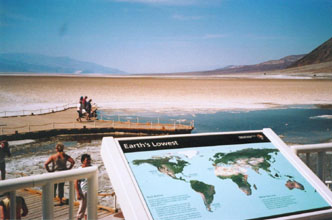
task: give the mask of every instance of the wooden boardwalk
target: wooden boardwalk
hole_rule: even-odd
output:
[[[119,132],[126,133],[147,134],[151,135],[158,134],[177,134],[190,133],[194,128],[193,124],[187,125],[177,123],[169,124],[164,124],[157,122],[138,123],[137,121],[114,121],[94,120],[78,122],[76,121],[77,113],[74,107],[66,110],[57,112],[40,115],[19,116],[13,117],[0,117],[0,137],[8,140],[33,139],[49,137],[61,134],[83,134]]]
[[[26,189],[16,190],[16,195],[18,196],[22,196],[25,200],[28,207],[29,212],[27,216],[21,218],[24,220],[29,220],[42,219],[42,198],[41,192],[40,192],[33,190]],[[68,219],[69,217],[69,205],[65,205],[61,206],[54,206],[54,219],[57,220],[61,220]],[[113,216],[113,212],[105,209],[101,209],[99,208],[97,213],[98,219],[115,219],[113,220],[118,219],[120,218],[114,218]],[[76,215],[78,208],[78,204],[79,203],[75,202],[74,209],[74,219],[76,219]],[[56,205],[59,201],[53,201]],[[0,197],[1,200],[5,197]]]

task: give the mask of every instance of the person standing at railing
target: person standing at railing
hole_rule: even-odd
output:
[[[57,153],[49,157],[47,161],[44,163],[45,167],[48,172],[62,171],[71,169],[74,166],[75,162],[71,157],[64,152],[64,146],[61,142],[56,145],[56,149]],[[64,183],[54,184],[54,198],[56,195],[56,190],[58,185],[59,185],[58,190],[58,195],[60,202],[60,207],[64,204],[63,200],[64,194]],[[67,167],[67,166],[67,162],[69,162],[71,166]],[[52,163],[52,167],[50,170],[49,165],[51,163]]]
[[[76,180],[75,183],[75,188],[77,195],[77,199],[78,199],[80,203],[79,208],[77,214],[77,219],[79,220],[85,218],[86,220],[85,210],[86,212],[87,202],[88,184],[88,183],[87,179],[83,179],[79,180]],[[81,157],[81,161],[82,165],[81,166],[82,168],[91,166],[91,156],[88,154],[83,154]]]
[[[81,119],[83,116],[82,109],[83,111],[83,105],[81,99],[79,103],[77,106],[78,118],[75,120],[81,122],[82,120]]]
[[[92,103],[91,105],[92,99],[89,99],[89,101],[87,101],[86,106],[86,111],[87,115],[86,119],[89,120],[90,120],[91,115]]]
[[[6,140],[0,142],[0,166],[1,176],[1,180],[5,180],[6,174],[6,169],[5,158],[6,156],[10,157],[11,155],[8,143]]]
[[[88,96],[85,96],[82,103],[84,111],[85,109],[86,111],[86,105],[88,100]]]

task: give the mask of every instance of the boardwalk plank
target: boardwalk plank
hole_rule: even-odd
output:
[[[16,192],[17,196],[22,196],[25,200],[29,210],[28,216],[22,217],[23,220],[29,220],[42,219],[42,196],[39,194],[34,193],[34,191],[30,191],[22,189],[23,190],[17,190]],[[64,219],[68,219],[69,215],[69,205],[65,205],[61,206],[54,206],[54,219],[62,220]],[[97,212],[98,219],[108,217],[106,216],[111,216],[113,213],[103,209],[98,209]],[[76,218],[76,214],[78,209],[78,205],[74,205],[74,219]],[[59,202],[55,201],[54,203],[55,205]],[[1,200],[5,197],[0,197]]]

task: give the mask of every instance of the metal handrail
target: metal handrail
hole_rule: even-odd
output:
[[[38,186],[42,186],[42,209],[43,219],[53,219],[53,205],[54,183],[64,182],[69,181],[69,219],[73,219],[74,201],[74,180],[80,179],[87,178],[88,182],[88,199],[87,203],[88,207],[88,219],[97,219],[97,208],[98,176],[98,166],[92,166],[81,169],[74,169],[65,171],[50,173],[43,174],[0,181],[0,193],[10,192],[10,203],[11,209],[10,218],[15,220],[16,216],[16,190],[26,188]]]
[[[4,117],[21,116],[34,114],[36,115],[41,114],[45,114],[53,112],[62,111],[71,108],[76,107],[76,104],[74,103],[70,103],[72,104],[66,104],[64,105],[47,108],[35,109],[30,110],[26,109],[12,111],[8,110],[4,111],[0,111],[0,117]]]
[[[305,153],[306,155],[305,163],[306,163],[309,168],[310,162],[310,154],[313,153],[317,153],[317,171],[316,175],[326,184],[330,184],[330,182],[326,181],[325,168],[325,160],[326,152],[328,152],[332,151],[332,143],[325,143],[321,144],[317,144],[299,145],[295,145],[289,146],[294,152],[294,153],[298,155],[301,153]]]
[[[332,143],[324,143],[320,144],[316,144],[300,145],[294,145],[290,146],[293,150],[294,151],[298,153],[316,152],[325,151],[332,151]]]

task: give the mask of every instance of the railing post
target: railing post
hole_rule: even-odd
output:
[[[16,210],[15,206],[17,201],[16,200],[16,190],[38,186],[42,186],[42,202],[41,200],[42,208],[41,206],[42,216],[40,217],[36,216],[33,218],[48,219],[54,219],[54,183],[68,181],[70,182],[69,201],[69,206],[73,211],[74,195],[74,186],[73,182],[77,179],[88,178],[88,202],[87,202],[89,214],[88,215],[89,219],[97,219],[97,207],[98,199],[97,195],[98,189],[98,166],[94,166],[89,168],[81,169],[69,170],[61,172],[45,174],[36,175],[36,176],[23,177],[16,179],[11,179],[0,181],[0,192],[10,192],[10,206],[13,213],[9,213],[10,215],[10,219],[16,219]],[[74,214],[69,214],[72,218]],[[67,206],[66,210],[70,211]],[[64,218],[68,220],[68,216]],[[31,213],[33,214],[33,210]]]
[[[87,202],[88,214],[88,218],[89,220],[92,219],[92,220],[97,219],[97,207],[98,199],[97,195],[98,191],[98,169],[96,172],[95,171],[89,179],[88,177],[88,193],[87,198],[88,196]]]
[[[43,219],[53,219],[53,205],[54,187],[54,183],[51,182],[46,184],[42,187],[42,205]]]
[[[310,153],[306,153],[306,164],[309,168],[310,166]]]
[[[10,219],[16,219],[16,191],[11,191],[10,194]]]
[[[324,165],[325,163],[325,153],[323,150],[322,152],[318,152],[317,163],[317,175],[324,183],[325,179]]]
[[[69,181],[69,218],[70,220],[74,219],[74,200],[75,196],[74,191],[74,181]]]
[[[117,197],[115,193],[114,195],[114,207],[116,213],[117,211]]]

